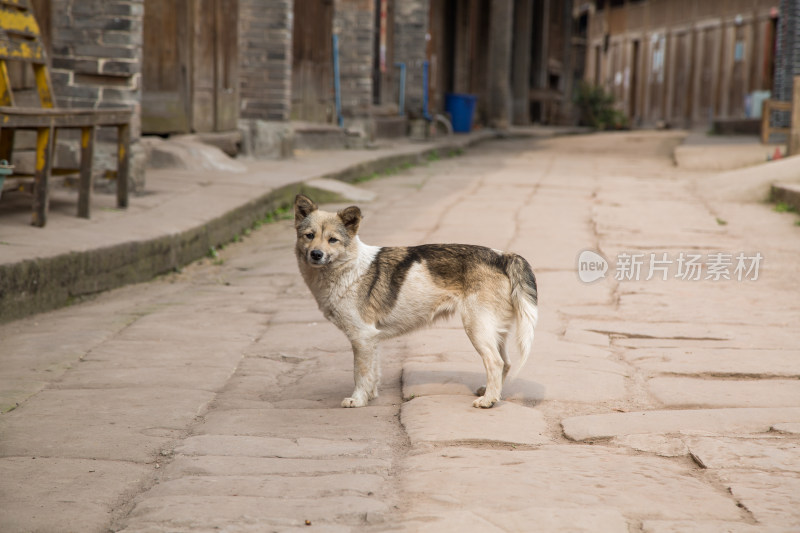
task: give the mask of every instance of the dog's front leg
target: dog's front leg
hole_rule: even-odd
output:
[[[373,341],[355,340],[351,340],[354,356],[354,376],[355,388],[351,397],[345,398],[342,402],[342,407],[362,407],[367,405],[368,400],[378,396],[378,387],[380,376],[380,370],[378,362],[377,342]]]

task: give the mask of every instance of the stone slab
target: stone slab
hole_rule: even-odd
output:
[[[464,396],[433,396],[416,398],[403,404],[401,412],[401,421],[412,443],[417,444],[423,442],[454,442],[472,441],[501,442],[532,445],[545,443],[550,441],[546,422],[541,412],[509,402],[500,402],[490,409],[477,409],[472,406],[472,399]]]
[[[502,399],[528,404],[534,404],[544,400],[550,400],[591,403],[622,398],[625,394],[625,367],[609,360],[564,353],[556,353],[551,349],[536,346],[524,368],[518,374],[507,379],[502,392]],[[408,399],[421,396],[462,394],[472,396],[479,387],[485,386],[486,379],[485,371],[479,362],[411,362],[403,364],[403,398]],[[512,354],[512,375],[514,371],[516,360]],[[538,356],[540,351],[547,355]],[[560,343],[567,346],[573,343]]]
[[[170,388],[130,388],[126,389],[45,390],[28,400],[24,406],[4,415],[0,420],[0,456],[38,456],[128,460],[138,462],[148,462],[168,443],[188,427],[213,398],[213,392]]]
[[[0,500],[2,504],[0,515],[0,531],[63,531],[67,528],[73,531],[106,531],[111,521],[111,513],[125,495],[131,493],[150,480],[153,473],[152,466],[120,461],[37,457],[27,456],[0,458]]]
[[[196,428],[196,434],[278,436],[284,438],[317,437],[322,433],[328,438],[349,438],[355,433],[363,432],[376,436],[389,434],[396,429],[392,421],[396,408],[370,405],[360,409],[344,409],[340,407],[325,409],[236,409],[212,411],[205,417],[205,422]]]
[[[504,531],[529,531],[533,527],[537,533],[589,533],[601,531],[605,533],[626,533],[630,531],[628,522],[622,514],[616,509],[601,506],[571,507],[541,507],[536,505],[529,508],[499,515],[485,512],[478,512],[486,521],[492,523]]]
[[[787,433],[796,435],[800,435],[800,422],[793,423],[785,423],[775,424],[771,429],[778,432],[783,433]]]
[[[678,322],[669,323],[659,322],[610,321],[597,320],[577,319],[570,322],[570,326],[580,330],[589,331],[607,335],[613,335],[624,338],[643,339],[703,340],[718,340],[723,341],[731,339],[735,334],[736,327],[725,325],[716,326],[701,324],[690,324]]]
[[[721,473],[722,482],[727,485],[732,493],[753,515],[758,522],[764,525],[767,530],[783,530],[796,531],[800,530],[800,474],[785,472],[727,471]]]
[[[129,531],[143,531],[152,524],[170,531],[224,530],[231,524],[243,523],[254,530],[268,531],[290,527],[302,527],[307,519],[322,526],[328,521],[363,521],[365,516],[373,521],[381,521],[390,509],[376,498],[350,495],[321,498],[300,498],[288,499],[280,497],[206,496],[170,495],[171,496],[142,500],[125,520],[130,526]]]
[[[693,407],[697,408],[738,407],[793,407],[800,406],[800,380],[781,380],[777,379],[761,380],[724,380],[683,377],[658,377],[647,381],[647,387],[656,400],[666,407]]]
[[[751,377],[793,377],[800,376],[800,350],[772,350],[731,348],[709,349],[695,346],[684,348],[643,348],[632,350],[626,350],[623,354],[626,360],[642,369],[653,373],[686,374],[703,374],[734,377],[739,375]]]
[[[189,475],[203,476],[208,475],[251,475],[294,474],[323,474],[355,472],[383,474],[391,469],[391,461],[372,457],[357,457],[341,456],[333,458],[314,459],[310,458],[275,458],[228,456],[213,456],[209,455],[195,456],[177,454],[170,464],[170,471],[174,476]]]
[[[385,480],[382,476],[364,473],[338,473],[321,475],[227,475],[205,476],[185,476],[161,482],[142,494],[139,501],[172,496],[197,496],[202,497],[231,496],[297,499],[308,498],[323,498],[326,494],[345,493],[366,497],[370,496],[381,491]]]
[[[658,457],[638,456],[603,446],[585,446],[545,445],[533,450],[476,449],[460,447],[450,447],[408,457],[405,466],[410,474],[403,477],[403,488],[415,512],[435,515],[441,509],[466,508],[477,514],[501,516],[510,512],[525,511],[533,507],[591,509],[599,507],[615,509],[625,516],[646,516],[653,519],[726,520],[736,521],[745,518],[733,498],[695,477],[688,463]]]
[[[749,469],[765,471],[784,471],[800,473],[800,443],[785,438],[763,438],[757,439],[710,437],[688,437],[684,439],[695,460],[709,469]]]
[[[723,521],[713,520],[692,521],[682,520],[645,520],[642,525],[642,531],[645,533],[764,533],[765,529],[762,525],[749,524],[744,522]],[[790,529],[770,529],[777,533],[789,533]]]
[[[56,389],[112,389],[116,388],[157,387],[207,391],[212,392],[218,390],[224,386],[235,368],[235,363],[224,366],[208,366],[201,364],[177,364],[172,367],[163,365],[153,367],[143,365],[137,368],[130,365],[122,367],[105,362],[83,361],[52,388]],[[163,353],[164,358],[169,358],[169,353]]]
[[[415,397],[437,395],[457,395],[474,396],[477,389],[485,385],[486,376],[477,354],[473,364],[452,362],[444,363],[430,363],[408,362],[403,365],[403,398],[407,400]],[[511,385],[504,387],[503,396],[506,399]],[[537,391],[533,390],[529,392],[535,393]]]
[[[342,441],[320,438],[300,438],[292,439],[272,437],[263,437],[224,435],[200,435],[190,437],[183,441],[181,445],[175,448],[176,453],[187,455],[207,455],[220,456],[298,458],[321,458],[342,455],[354,456],[363,455],[368,455],[373,447],[373,443],[361,441]]]
[[[425,533],[460,533],[470,531],[479,531],[483,533],[501,533],[530,531],[534,530],[538,533],[592,533],[596,532],[611,533],[628,533],[629,529],[626,519],[615,509],[600,507],[577,508],[573,507],[541,507],[535,506],[528,509],[510,512],[492,513],[482,509],[476,511],[464,509],[460,510],[442,510],[434,514],[423,514],[411,513],[403,518],[403,531]]]
[[[571,440],[579,441],[646,433],[668,434],[689,431],[705,431],[715,433],[758,433],[768,431],[773,425],[785,422],[800,422],[800,407],[784,407],[782,408],[739,408],[684,410],[661,410],[588,415],[565,418],[562,422],[564,433]]]
[[[664,435],[654,434],[634,434],[614,438],[611,442],[614,444],[627,447],[642,452],[650,453],[664,457],[677,457],[689,454],[689,449],[681,438],[669,437]]]

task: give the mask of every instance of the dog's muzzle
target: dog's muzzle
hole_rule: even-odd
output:
[[[320,250],[314,249],[309,252],[309,262],[314,265],[324,265],[325,254]]]

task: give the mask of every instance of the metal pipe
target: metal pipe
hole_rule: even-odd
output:
[[[395,66],[400,68],[400,78],[399,101],[399,115],[404,115],[405,94],[406,86],[406,64],[402,62],[396,62]]]
[[[341,99],[340,70],[339,65],[339,56],[338,35],[334,33],[332,37],[333,56],[334,78],[335,99],[335,103],[337,118],[337,123],[339,127],[343,127],[343,121]]]

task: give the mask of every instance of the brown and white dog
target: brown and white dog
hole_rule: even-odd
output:
[[[507,338],[512,324],[516,326],[516,340],[521,355],[520,366],[524,365],[530,350],[538,317],[536,280],[528,262],[520,256],[479,246],[456,244],[434,244],[406,247],[375,247],[362,243],[357,234],[362,217],[359,207],[351,206],[336,213],[321,211],[311,199],[298,194],[295,201],[296,254],[300,271],[325,317],[342,330],[351,342],[354,354],[355,391],[341,403],[343,407],[361,407],[377,396],[380,373],[377,345],[379,341],[409,332],[459,311],[466,333],[482,359],[487,373],[487,386],[479,391],[473,406],[488,408],[500,399],[503,382],[511,367],[506,350]]]

